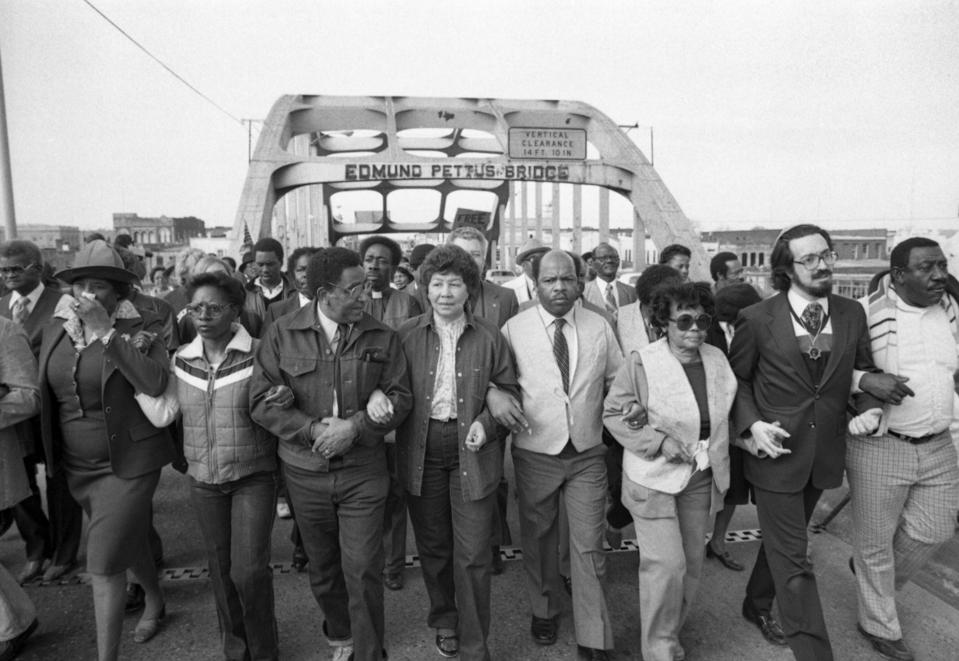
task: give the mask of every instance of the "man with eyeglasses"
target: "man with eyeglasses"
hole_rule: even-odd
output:
[[[860,301],[867,312],[873,356],[878,367],[907,377],[915,396],[904,398],[898,405],[884,406],[864,394],[856,404],[866,412],[850,421],[847,466],[852,506],[854,562],[858,595],[858,630],[884,658],[907,661],[915,658],[903,641],[896,605],[896,591],[903,587],[954,534],[956,508],[959,501],[959,466],[949,427],[954,418],[959,362],[959,302],[947,292],[948,277],[947,260],[940,246],[930,238],[914,237],[895,245],[890,256],[890,271],[877,281],[876,289]]]
[[[861,307],[851,300],[832,294],[832,270],[837,258],[829,233],[817,226],[804,224],[783,231],[774,244],[770,260],[773,286],[780,293],[743,310],[737,320],[728,358],[739,382],[732,420],[736,435],[745,438],[745,476],[753,486],[763,540],[747,586],[741,614],[758,627],[769,642],[789,646],[798,660],[832,660],[833,656],[812,567],[808,560],[806,525],[823,490],[841,486],[845,459],[845,413],[851,391],[861,389],[885,401],[898,401],[911,392],[897,376],[877,373],[870,351],[866,319]],[[782,627],[771,614],[773,598],[778,598]]]
[[[592,304],[605,309],[615,319],[620,308],[636,301],[636,293],[634,289],[616,280],[617,275],[620,265],[620,257],[617,250],[607,243],[601,243],[592,251],[592,263],[597,275],[595,279],[586,283],[584,294],[584,298]]]
[[[411,396],[404,355],[396,333],[364,312],[367,297],[366,276],[358,254],[342,247],[320,249],[308,262],[307,283],[314,292],[314,303],[276,320],[267,330],[256,352],[250,394],[252,419],[278,437],[278,455],[308,560],[312,592],[325,617],[323,631],[333,649],[333,660],[378,661],[385,655],[382,528],[389,481],[383,437],[397,427],[411,409]],[[394,412],[385,423],[376,423],[365,411],[370,396],[378,388],[389,400]],[[293,391],[293,406],[283,409],[268,404],[270,389],[282,385]]]
[[[82,510],[70,494],[62,471],[52,478],[48,478],[46,486],[49,518],[44,514],[36,474],[38,464],[44,462],[40,439],[39,418],[34,418],[23,426],[22,447],[31,495],[13,508],[11,514],[26,545],[27,562],[17,577],[20,583],[29,582],[41,576],[48,581],[56,580],[76,566],[82,527]],[[0,245],[0,274],[9,293],[0,298],[0,315],[15,321],[25,329],[34,357],[38,356],[44,327],[49,324],[62,294],[56,287],[47,287],[42,280],[43,260],[39,248],[30,241],[12,240]],[[50,564],[44,571],[44,564],[48,559]]]

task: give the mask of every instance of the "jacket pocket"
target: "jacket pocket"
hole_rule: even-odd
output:
[[[162,431],[151,424],[147,423],[142,423],[129,428],[129,435],[132,442],[140,442],[152,440],[163,437],[164,433]]]
[[[315,357],[295,356],[280,356],[280,370],[294,377],[298,377],[307,374],[316,370],[317,360]]]

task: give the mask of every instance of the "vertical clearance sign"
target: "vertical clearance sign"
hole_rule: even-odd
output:
[[[564,160],[585,160],[587,149],[586,129],[530,127],[528,128],[510,128],[508,136],[509,159]]]

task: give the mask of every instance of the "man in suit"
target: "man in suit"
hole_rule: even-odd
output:
[[[22,583],[32,580],[43,574],[45,581],[55,580],[76,566],[82,527],[82,510],[70,494],[62,473],[48,480],[46,488],[50,518],[45,517],[36,478],[37,465],[44,461],[40,440],[39,420],[35,418],[24,423],[22,433],[25,468],[28,476],[31,495],[13,508],[13,517],[26,544],[27,562],[17,579]],[[62,294],[56,287],[46,287],[42,280],[43,262],[39,248],[30,241],[13,240],[0,245],[0,273],[9,292],[0,299],[0,315],[12,319],[24,328],[35,359],[39,353],[43,329],[50,321]],[[51,562],[44,573],[43,564],[48,558]]]
[[[312,295],[307,284],[306,275],[309,259],[320,249],[313,247],[301,247],[296,249],[291,253],[287,263],[287,278],[291,279],[297,291],[297,295],[291,295],[273,305],[268,306],[261,333],[265,333],[266,328],[281,316],[294,312],[307,305],[312,299]]]
[[[253,249],[258,275],[252,282],[248,288],[246,301],[244,307],[246,312],[260,322],[260,326],[254,335],[259,336],[262,332],[262,324],[266,317],[267,309],[289,297],[295,297],[297,292],[294,286],[284,277],[282,270],[284,253],[281,245],[277,240],[268,237],[261,239],[254,245]]]
[[[409,294],[391,288],[393,274],[402,257],[402,249],[396,242],[385,236],[373,235],[360,242],[359,251],[366,277],[368,292],[364,305],[364,311],[378,321],[395,330],[408,320],[421,314],[423,310],[419,301]],[[383,573],[385,587],[395,591],[403,588],[408,521],[406,493],[397,470],[396,441],[395,433],[390,433],[385,438],[387,464],[390,475],[390,488],[386,503],[383,540],[385,559]]]
[[[620,258],[617,250],[609,244],[601,243],[593,251],[593,264],[597,274],[597,279],[587,283],[584,294],[587,301],[595,305],[605,308],[615,319],[620,308],[636,301],[637,296],[635,290],[627,285],[616,280],[620,264]]]
[[[864,390],[884,400],[897,400],[909,392],[901,380],[891,375],[877,374],[871,357],[866,319],[861,307],[853,301],[832,294],[832,266],[837,258],[828,233],[813,225],[800,225],[782,232],[774,245],[770,261],[774,286],[781,293],[743,310],[737,319],[729,359],[739,383],[733,414],[734,430],[746,440],[745,475],[753,487],[763,539],[746,591],[742,616],[759,627],[770,642],[787,643],[798,660],[831,660],[833,656],[812,567],[807,558],[806,525],[823,490],[841,485],[845,458],[846,405],[853,388]],[[778,598],[782,624],[781,629],[770,612],[773,597]]]
[[[715,293],[723,288],[731,285],[740,284],[745,282],[743,267],[738,257],[733,253],[724,251],[716,254],[710,261],[710,273],[714,282],[713,289]]]
[[[518,277],[504,283],[504,287],[513,290],[519,305],[536,298],[537,292],[535,279],[532,275],[536,262],[549,250],[535,239],[529,238],[522,246],[516,257],[516,264],[522,268],[523,272]]]
[[[575,263],[569,255],[559,250],[547,252],[535,269],[539,303],[508,320],[502,331],[516,359],[522,405],[499,421],[515,431],[512,455],[516,473],[524,563],[532,612],[531,633],[538,644],[546,645],[555,643],[563,588],[560,580],[557,555],[559,502],[563,497],[569,516],[574,627],[581,657],[604,660],[613,646],[612,630],[603,587],[606,557],[603,550],[607,480],[602,429],[603,398],[623,358],[611,326],[601,316],[575,304],[580,292]]]

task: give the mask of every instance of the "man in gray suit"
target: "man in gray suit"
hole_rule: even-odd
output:
[[[584,296],[589,302],[600,307],[604,307],[610,314],[616,317],[620,308],[636,301],[636,293],[634,289],[616,279],[620,264],[620,257],[617,250],[607,243],[601,243],[592,252],[592,262],[597,274],[596,278],[586,284]]]
[[[557,556],[559,503],[562,497],[569,515],[573,606],[575,634],[582,658],[605,660],[613,646],[612,630],[604,592],[605,556],[603,549],[607,479],[605,460],[606,448],[601,439],[603,398],[623,358],[611,326],[600,316],[575,304],[580,292],[575,263],[567,253],[556,250],[548,252],[538,264],[535,273],[539,303],[508,320],[502,330],[515,356],[520,387],[522,412],[505,416],[501,422],[519,432],[514,437],[512,454],[516,474],[524,562],[532,611],[531,633],[537,643],[547,645],[555,643],[562,590]]]

